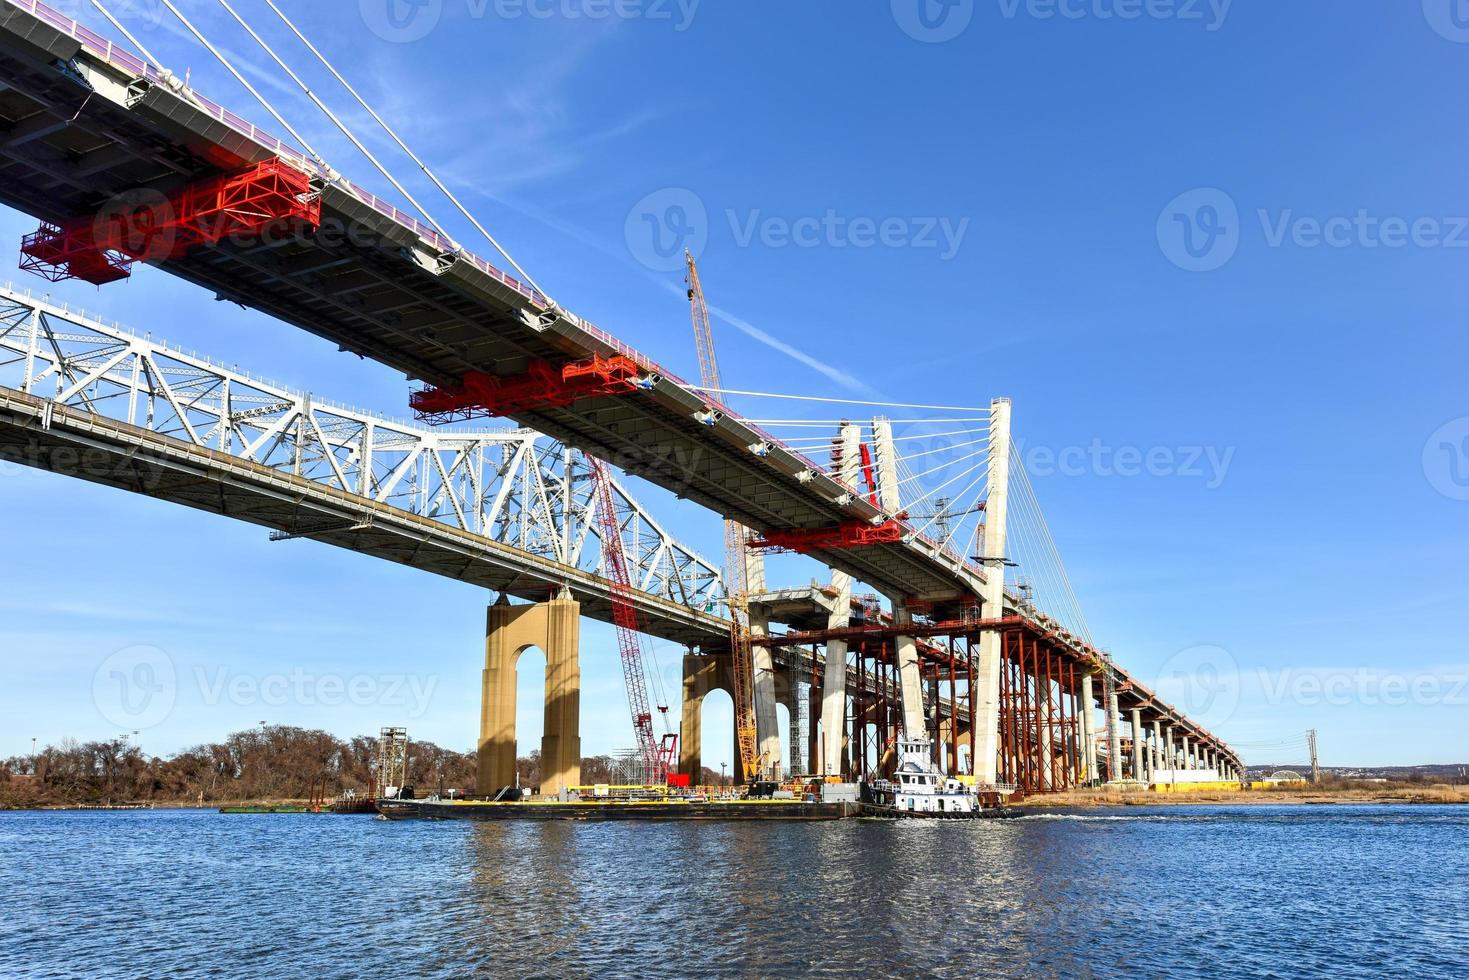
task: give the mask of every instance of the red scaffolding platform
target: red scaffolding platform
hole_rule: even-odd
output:
[[[496,376],[475,372],[467,373],[459,385],[446,387],[429,387],[410,394],[410,406],[418,419],[434,424],[485,417],[497,417],[540,408],[569,406],[579,399],[621,394],[635,389],[644,369],[623,354],[607,358],[595,357],[558,366],[543,360],[532,360],[527,371],[518,375]]]
[[[814,550],[843,550],[880,544],[901,542],[905,531],[903,525],[894,518],[877,525],[864,522],[850,522],[827,528],[811,529],[783,529],[767,531],[761,538],[748,542],[750,550],[771,551],[786,551],[804,554]]]
[[[277,157],[241,171],[193,184],[170,197],[130,207],[115,208],[59,224],[43,222],[38,231],[23,238],[20,267],[55,282],[76,278],[99,286],[130,277],[133,263],[177,258],[198,245],[214,245],[229,236],[256,234],[269,224],[285,221],[313,230],[320,224],[320,199],[311,189],[309,176]]]

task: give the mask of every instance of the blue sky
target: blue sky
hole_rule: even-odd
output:
[[[1135,673],[1194,709],[1252,762],[1299,761],[1300,732],[1317,727],[1327,765],[1468,761],[1469,652],[1463,639],[1469,424],[1462,380],[1469,220],[1457,95],[1469,65],[1469,13],[1444,3],[1129,3],[1125,0],[958,0],[946,15],[937,0],[866,3],[440,0],[419,7],[279,1],[557,299],[690,378],[698,374],[679,274],[660,263],[644,214],[670,246],[681,228],[698,248],[728,382],[764,391],[978,405],[1008,395],[1022,443],[1084,461],[1034,478],[1095,636]],[[0,574],[6,672],[0,752],[120,731],[93,703],[94,675],[111,654],[139,646],[164,650],[180,681],[173,709],[138,738],[159,754],[266,719],[359,733],[405,718],[415,735],[468,749],[476,728],[485,593],[309,542],[269,544],[263,531],[105,489],[10,469],[0,483],[13,559]],[[123,285],[53,287],[53,294],[321,396],[404,415],[402,377],[147,268]],[[369,165],[273,73],[213,2],[183,5],[338,169],[375,188]],[[146,47],[205,92],[265,125],[271,120],[149,0],[133,0],[126,22]],[[589,623],[583,641],[585,752],[611,750],[630,741],[612,635]],[[259,683],[297,670],[376,683],[363,704],[219,695],[221,679]],[[711,557],[721,552],[718,520],[646,494],[676,533]],[[310,66],[257,0],[236,4],[302,71]],[[1117,449],[1165,451],[1171,464],[1129,477],[1114,464]],[[706,763],[729,757],[727,705],[712,709]],[[35,223],[4,211],[0,231],[16,240]],[[539,718],[522,718],[522,747],[537,744]],[[678,650],[659,646],[662,668],[675,681]],[[315,72],[306,73],[341,110],[350,108]]]

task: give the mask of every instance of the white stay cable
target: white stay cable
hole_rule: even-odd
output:
[[[984,471],[980,473],[964,488],[954,495],[955,500],[966,498],[970,491],[987,481],[989,476],[987,466]],[[916,534],[921,536],[940,519],[945,516],[946,511],[938,511],[921,527],[917,530]]]
[[[987,478],[992,461],[987,458],[970,467],[926,493],[921,497],[905,504],[905,509],[910,509],[919,504],[925,502],[941,490],[955,483],[964,477],[978,470],[983,470],[968,487],[953,496],[957,498],[962,495],[979,482]],[[936,515],[916,532],[921,535],[937,520],[940,515]]]
[[[313,157],[325,172],[331,170],[322,157],[259,92],[234,66],[178,9],[172,0],[160,0],[163,4],[183,25],[230,73],[275,119],[296,140],[297,144]]]
[[[163,64],[149,52],[147,48],[98,0],[91,0],[92,5],[106,18],[109,23],[119,31],[127,41],[143,55],[145,59],[159,69],[164,69]]]
[[[452,238],[421,204],[413,196],[359,140],[331,109],[323,103],[312,90],[277,54],[267,43],[226,0],[217,1],[307,96],[398,191],[445,239],[453,242]]]
[[[846,405],[965,412],[976,413],[971,421],[979,421],[991,414],[989,409],[964,406],[930,405],[848,399],[840,398],[772,393],[694,386],[689,386],[691,390],[703,392],[707,394],[732,395]]]
[[[951,460],[944,461],[925,471],[913,474],[904,479],[899,481],[900,485],[929,476],[966,460],[988,453],[988,447],[985,446]]]
[[[553,308],[560,309],[558,305],[515,260],[392,128],[365,100],[347,80],[280,9],[273,0],[266,0],[267,4],[290,30],[368,113],[457,209],[485,238],[526,282],[546,299]]]
[[[1019,467],[1021,488],[1028,498],[1036,513],[1043,546],[1047,549],[1056,566],[1066,597],[1070,603],[1082,634],[1088,642],[1092,641],[1089,628],[1057,547],[1046,523],[1031,481],[1022,464]],[[1014,463],[1020,464],[1019,454],[1014,452]]]
[[[988,448],[988,439],[972,439],[950,445],[941,446],[920,452],[900,455],[900,460],[909,461],[940,453],[965,449],[978,445]]]

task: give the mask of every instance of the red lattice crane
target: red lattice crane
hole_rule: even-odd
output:
[[[735,717],[737,746],[744,775],[747,780],[759,779],[765,768],[765,759],[759,750],[757,724],[754,703],[754,670],[748,623],[748,571],[746,563],[747,530],[737,522],[726,519],[725,524],[726,566],[726,587],[729,603]],[[701,383],[707,389],[720,390],[722,386],[708,309],[693,256],[686,250],[687,284],[700,367]]]
[[[653,718],[647,688],[641,635],[632,594],[632,585],[622,539],[611,479],[603,462],[588,454],[587,459],[595,484],[597,518],[601,526],[601,538],[606,575],[611,585],[612,614],[617,635],[630,711],[639,753],[644,760],[649,782],[655,785],[666,784],[675,764],[678,735],[665,733],[660,740],[654,734]],[[666,720],[668,705],[659,705],[658,709]]]

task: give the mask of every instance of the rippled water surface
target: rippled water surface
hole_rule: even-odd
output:
[[[1254,807],[1142,809],[969,824],[849,821],[828,824],[714,825],[390,823],[367,817],[219,814],[201,811],[0,813],[0,972],[7,976],[614,976],[857,974],[865,976],[1469,977],[1469,807]]]

